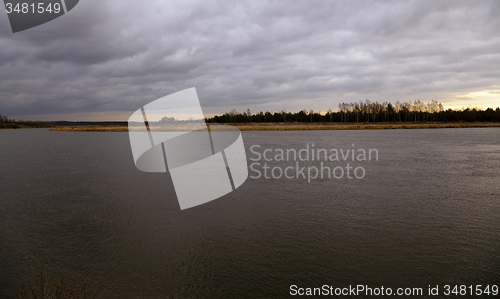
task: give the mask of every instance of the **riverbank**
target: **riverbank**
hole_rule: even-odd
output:
[[[0,123],[0,130],[3,129],[20,129],[39,128],[47,128],[51,127],[50,125],[34,123],[23,123],[9,122],[7,123]]]
[[[236,127],[242,131],[272,131],[295,130],[361,130],[384,129],[418,129],[441,128],[461,128],[484,127],[500,127],[500,123],[494,122],[473,122],[469,123],[463,122],[446,123],[442,122],[429,122],[427,123],[234,123],[228,124]],[[59,126],[49,129],[52,131],[68,131],[91,132],[128,132],[128,126],[102,126],[96,125],[94,126]]]

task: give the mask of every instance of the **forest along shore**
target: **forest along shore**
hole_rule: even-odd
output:
[[[242,131],[272,131],[295,130],[360,130],[383,129],[418,129],[441,128],[461,128],[484,127],[500,127],[500,123],[496,122],[443,122],[411,123],[407,122],[403,123],[320,123],[311,123],[295,122],[293,123],[226,123],[223,125],[231,125],[236,127]],[[50,129],[50,131],[69,131],[92,132],[128,132],[128,126],[106,126],[92,125],[90,126],[57,126]],[[210,125],[219,125],[212,122]]]

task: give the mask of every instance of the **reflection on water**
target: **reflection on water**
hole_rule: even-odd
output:
[[[282,180],[250,179],[235,191],[212,202],[188,210],[180,211],[169,175],[139,172],[134,166],[127,133],[49,132],[45,130],[0,130],[0,290],[12,289],[43,263],[47,269],[71,279],[83,279],[101,290],[104,298],[135,298],[288,297],[290,285],[318,288],[324,284],[343,287],[355,284],[392,287],[426,287],[431,284],[497,284],[500,275],[500,132],[497,128],[465,129],[345,131],[243,132],[246,149],[257,143],[264,148],[302,148],[309,142],[319,148],[350,148],[353,142],[357,148],[377,148],[380,154],[379,162],[363,164],[367,175],[361,180]]]

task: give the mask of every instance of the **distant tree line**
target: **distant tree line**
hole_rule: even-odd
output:
[[[28,128],[47,128],[59,126],[127,126],[129,122],[123,121],[28,121],[9,119],[5,116],[1,116],[0,123],[0,129],[5,129]]]
[[[174,117],[173,117],[166,116],[162,118],[157,122],[156,123],[160,125],[173,124],[192,123],[203,123],[204,121],[204,119],[203,118],[199,119],[190,118],[187,120],[183,120],[177,119]]]
[[[14,121],[16,120],[10,119],[6,116],[4,116],[0,114],[0,123],[16,122]]]
[[[400,103],[399,101],[393,104],[388,102],[380,103],[367,100],[359,102],[345,103],[339,104],[337,112],[330,109],[324,114],[305,109],[294,113],[283,110],[279,112],[260,112],[256,114],[252,114],[248,108],[245,112],[239,112],[234,109],[229,112],[206,119],[207,123],[234,123],[257,122],[427,122],[431,121],[442,122],[454,122],[459,121],[472,122],[476,121],[481,122],[500,122],[500,108],[483,110],[477,107],[470,107],[460,110],[444,109],[442,104],[434,100],[427,103],[418,101]]]

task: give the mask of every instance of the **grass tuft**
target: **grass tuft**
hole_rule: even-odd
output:
[[[99,298],[97,292],[90,291],[86,283],[72,283],[67,281],[63,278],[59,278],[53,275],[48,273],[42,268],[39,274],[29,279],[18,288],[16,299],[95,299]]]

